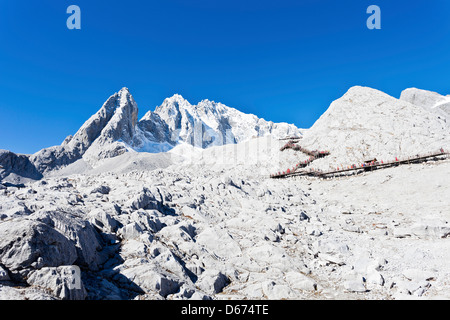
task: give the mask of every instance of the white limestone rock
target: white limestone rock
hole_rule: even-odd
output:
[[[52,211],[42,210],[33,214],[32,219],[43,222],[55,230],[57,230],[73,242],[76,248],[78,257],[77,265],[87,267],[91,270],[98,270],[100,261],[98,253],[102,247],[98,234],[90,222],[84,219],[87,217],[81,215],[81,213],[76,211]]]
[[[90,223],[98,228],[104,232],[110,233],[114,233],[118,228],[120,226],[120,222],[118,221],[105,211],[106,210],[100,209],[96,209],[91,211],[88,213]]]
[[[412,269],[406,269],[402,271],[403,276],[409,280],[418,282],[434,280],[436,277],[436,273],[432,271],[428,270]]]
[[[122,238],[126,240],[129,240],[139,238],[144,232],[144,230],[135,222],[131,222],[118,230],[118,235]]]
[[[301,273],[297,272],[288,272],[285,277],[287,282],[292,289],[307,291],[313,291],[317,290],[317,285],[316,281],[315,281],[309,277]]]
[[[155,270],[155,267],[148,263],[144,263],[139,265],[122,270],[118,275],[113,278],[117,281],[124,287],[141,294],[146,293],[158,293],[160,296],[165,297],[171,294],[178,292],[180,285],[176,280]]]
[[[447,120],[447,124],[450,125],[450,97],[441,95],[438,93],[430,91],[414,88],[408,88],[401,92],[400,99],[421,107]]]
[[[214,270],[209,269],[201,274],[200,278],[197,280],[196,285],[204,292],[211,295],[216,294],[222,292],[223,288],[230,283],[229,279],[220,271]]]
[[[0,224],[0,263],[7,267],[11,271],[29,268],[39,260],[39,267],[56,267],[62,265],[71,265],[78,259],[77,250],[73,242],[72,242],[56,230],[41,222],[28,220],[21,220],[19,221],[8,221]]]
[[[367,291],[366,287],[362,279],[362,277],[358,277],[355,279],[347,280],[343,283],[345,290],[349,291],[350,292],[362,293]]]
[[[227,231],[219,228],[214,227],[210,227],[198,233],[196,240],[197,244],[205,247],[209,251],[219,257],[225,259],[238,256],[242,254],[242,252],[239,246],[233,239]]]
[[[59,267],[47,267],[31,272],[27,278],[28,284],[51,292],[56,297],[63,300],[83,300],[87,297],[87,293],[83,284],[81,277],[81,272],[79,266],[61,266]]]
[[[292,299],[294,296],[294,292],[288,285],[280,283],[280,284],[270,280],[262,283],[262,289],[263,293],[267,299],[272,300]]]

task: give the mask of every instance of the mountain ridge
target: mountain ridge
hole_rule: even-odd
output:
[[[36,173],[44,174],[62,168],[82,159],[94,168],[100,160],[118,156],[128,152],[145,152],[156,153],[168,151],[180,143],[186,143],[203,149],[212,146],[241,142],[256,136],[263,136],[267,134],[274,134],[279,137],[290,135],[301,135],[301,131],[295,125],[284,123],[275,123],[259,118],[255,115],[248,115],[226,105],[205,99],[201,101],[196,105],[191,104],[179,94],[175,94],[171,97],[165,99],[162,104],[153,111],[148,111],[139,121],[138,116],[138,106],[127,86],[123,88],[109,97],[98,111],[85,121],[78,131],[73,135],[67,136],[61,144],[42,149],[32,155],[26,156],[31,165],[35,167],[36,172],[27,172],[26,176],[37,177]],[[5,178],[11,170],[5,170],[0,178]]]
[[[29,156],[16,156],[5,152],[0,164],[9,168],[0,171],[0,179],[9,175],[18,181],[22,170],[23,176],[33,179],[68,166],[81,159],[86,163],[81,166],[95,168],[101,164],[103,160],[116,157],[128,152],[140,152],[155,153],[166,152],[179,145],[187,145],[200,150],[230,144],[235,144],[270,135],[275,139],[283,138],[287,136],[302,136],[301,145],[312,150],[317,148],[330,150],[332,155],[315,163],[321,168],[366,160],[371,157],[391,158],[397,156],[409,156],[417,153],[431,151],[440,147],[448,148],[449,141],[448,128],[450,122],[446,107],[449,97],[429,91],[412,88],[404,90],[398,99],[378,90],[367,87],[353,86],[342,97],[332,102],[328,108],[310,129],[300,129],[291,124],[267,121],[252,114],[247,114],[218,102],[205,99],[194,105],[179,94],[164,99],[162,104],[138,119],[138,106],[128,88],[123,88],[109,97],[99,110],[88,119],[73,136],[68,136],[61,145],[45,148]],[[184,152],[193,152],[188,147]]]
[[[317,148],[330,151],[330,156],[316,161],[314,165],[319,165],[321,169],[327,169],[331,166],[347,165],[375,158],[387,160],[393,159],[397,156],[411,156],[419,153],[435,151],[442,147],[448,148],[450,141],[446,119],[424,108],[403,99],[398,99],[378,90],[366,87],[356,86],[351,88],[340,98],[332,102],[330,106],[304,135],[301,144],[305,147],[311,149]]]

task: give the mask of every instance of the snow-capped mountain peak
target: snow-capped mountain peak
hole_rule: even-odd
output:
[[[229,107],[221,103],[205,99],[194,105],[180,95],[176,94],[171,97],[164,100],[162,104],[156,108],[154,112],[149,111],[141,120],[148,120],[158,115],[160,120],[165,123],[172,134],[172,143],[187,143],[198,147],[205,148],[210,146],[241,142],[256,136],[263,136],[270,133],[279,137],[291,134],[300,135],[300,130],[293,125],[283,124],[276,124],[260,119],[254,115],[241,112],[234,108]]]
[[[272,134],[276,137],[283,137],[287,135],[301,135],[300,130],[293,125],[285,123],[276,124],[272,122],[268,122],[253,115],[243,113],[235,109],[207,99],[201,101],[197,104],[193,105],[179,94],[167,98],[153,111],[148,111],[138,122],[138,106],[127,86],[122,89],[110,96],[98,111],[87,120],[73,136],[68,136],[61,145],[44,149],[33,155],[30,159],[40,172],[45,172],[68,165],[82,158],[92,166],[96,166],[99,160],[114,157],[127,152],[149,152],[154,153],[168,151],[177,144],[184,143],[201,148],[245,141],[254,137]]]

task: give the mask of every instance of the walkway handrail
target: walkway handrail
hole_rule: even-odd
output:
[[[322,177],[332,174],[334,174],[351,171],[362,170],[385,167],[413,162],[424,161],[430,158],[442,156],[446,156],[450,155],[450,153],[441,148],[438,152],[429,152],[423,155],[418,154],[414,157],[409,156],[409,157],[401,159],[395,156],[395,160],[384,162],[383,160],[379,161],[373,161],[367,164],[365,163],[358,165],[354,164],[346,168],[342,167],[338,167],[336,170],[332,169],[325,171],[320,170],[310,169],[310,171],[303,171],[297,172],[297,168],[303,168],[313,161],[317,158],[318,153],[314,156],[311,157],[302,164],[300,163],[292,169],[288,169],[289,173],[285,172],[272,175],[271,174],[271,178],[283,178],[288,176],[299,175],[310,175]],[[330,154],[327,150],[322,155],[328,155]],[[300,149],[304,149],[302,147],[298,146]]]

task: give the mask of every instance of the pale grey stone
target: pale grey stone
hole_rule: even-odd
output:
[[[89,268],[91,270],[97,270],[99,266],[99,257],[98,252],[101,250],[102,246],[99,240],[99,236],[90,222],[84,219],[87,218],[76,211],[50,211],[42,210],[33,214],[32,218],[36,220],[40,221],[57,230],[74,243],[78,256],[77,265]]]
[[[344,287],[347,291],[354,292],[366,292],[367,289],[366,288],[362,280],[363,279],[355,279],[353,280],[348,280],[344,282]]]
[[[41,258],[40,266],[55,267],[62,265],[72,265],[78,258],[76,246],[72,242],[59,232],[45,224],[41,222],[28,220],[22,220],[20,221],[8,221],[0,224],[0,262],[10,270],[13,271],[31,267],[34,262]]]
[[[59,267],[47,267],[31,272],[27,279],[28,284],[50,291],[55,296],[63,300],[83,300],[87,297],[87,293],[83,284],[81,277],[81,272],[78,266],[61,266]]]
[[[317,288],[317,284],[314,280],[307,276],[301,273],[297,272],[288,272],[285,277],[287,282],[292,289],[307,291],[315,291]]]
[[[204,272],[203,272],[201,276],[195,284],[203,291],[208,294],[216,294],[221,292],[225,286],[229,285],[229,280],[222,272],[210,269]]]

